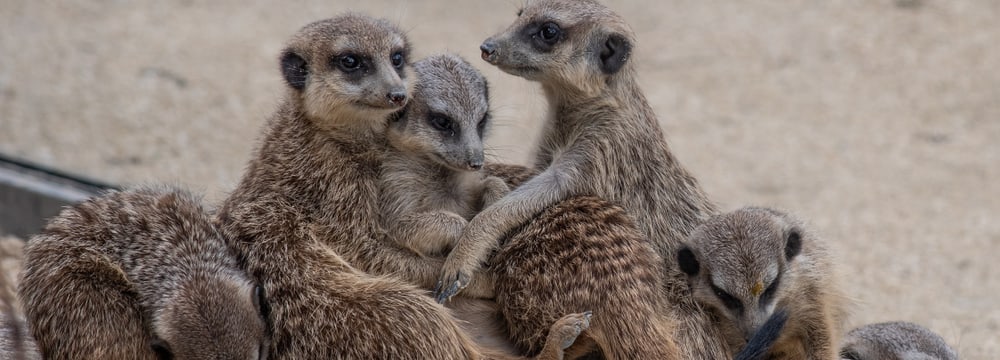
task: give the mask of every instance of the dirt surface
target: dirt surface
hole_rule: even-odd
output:
[[[850,292],[857,301],[851,325],[890,320],[914,320],[940,333],[967,359],[990,359],[1000,352],[1000,267],[994,257],[1000,253],[1000,30],[1000,2],[979,0],[727,1],[672,0],[655,2],[617,1],[608,3],[631,23],[640,40],[636,56],[643,86],[661,119],[673,149],[724,210],[752,203],[785,208],[808,220],[838,252]],[[483,70],[491,82],[496,124],[489,144],[496,159],[526,164],[545,107],[538,86],[496,71],[478,59],[478,43],[513,20],[518,1],[353,1],[279,2],[223,0],[205,3],[190,1],[0,1],[0,151],[107,180],[126,183],[162,181],[184,184],[218,199],[237,182],[261,126],[283,94],[275,60],[285,38],[305,23],[352,9],[394,19],[408,30],[418,56],[445,51],[458,52]]]

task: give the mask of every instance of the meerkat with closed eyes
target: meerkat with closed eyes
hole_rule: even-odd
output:
[[[263,290],[238,266],[236,258],[219,235],[198,198],[182,190],[159,188],[138,188],[108,193],[67,208],[49,221],[41,233],[32,237],[25,247],[23,271],[19,291],[28,323],[40,353],[47,359],[266,359],[268,355],[267,305]]]
[[[437,55],[415,62],[413,66],[419,80],[414,89],[413,97],[405,111],[394,117],[387,130],[389,148],[380,176],[382,222],[390,237],[404,246],[425,257],[440,257],[445,255],[459,238],[468,220],[483,207],[493,203],[508,192],[509,188],[501,178],[486,175],[482,170],[484,161],[483,139],[490,119],[487,81],[473,66],[457,55]]]
[[[215,220],[247,270],[268,290],[273,337],[271,355],[279,359],[331,358],[348,359],[409,358],[413,359],[516,358],[474,345],[447,309],[433,302],[418,286],[430,288],[434,275],[427,275],[427,281],[409,274],[431,274],[440,266],[440,259],[425,258],[386,239],[380,223],[379,178],[388,146],[386,132],[390,117],[409,101],[412,69],[405,60],[410,49],[404,33],[388,21],[357,14],[348,14],[308,24],[291,37],[279,60],[288,95],[267,124],[262,140],[240,183],[220,207]],[[559,359],[589,322],[589,314],[573,313],[551,324],[546,350],[538,358]]]
[[[688,276],[691,292],[696,300],[720,319],[720,330],[731,346],[740,346],[754,335],[775,311],[785,311],[789,319],[769,354],[774,359],[836,359],[838,341],[845,313],[844,300],[830,255],[824,244],[797,220],[787,213],[767,208],[747,207],[713,217],[694,231],[675,257],[680,267]]]
[[[922,326],[908,322],[896,321],[883,323],[869,324],[849,331],[845,336],[840,349],[840,359],[845,360],[959,360],[958,354],[944,340],[941,336]]]

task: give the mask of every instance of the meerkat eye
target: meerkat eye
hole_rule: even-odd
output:
[[[440,131],[446,131],[453,132],[453,122],[447,117],[442,115],[434,114],[428,118],[429,123],[436,129]]]
[[[480,120],[477,124],[477,130],[481,133],[485,128],[488,121],[489,115],[489,114],[485,114]]]
[[[540,39],[548,43],[553,43],[558,40],[561,33],[559,26],[554,23],[549,22],[542,25],[538,33]]]
[[[761,304],[766,304],[771,302],[778,287],[780,282],[780,277],[774,280],[764,292],[761,296]]]
[[[743,306],[741,301],[720,288],[712,284],[711,286],[714,293],[723,303],[728,309],[735,311],[742,311]]]
[[[400,52],[396,52],[391,55],[391,61],[393,66],[397,68],[401,68],[404,64],[404,55]]]
[[[344,55],[339,58],[339,65],[342,70],[346,72],[351,72],[357,70],[361,66],[361,62],[356,56],[352,55]]]

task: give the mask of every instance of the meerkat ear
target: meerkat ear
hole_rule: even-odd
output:
[[[801,251],[802,242],[801,235],[798,229],[792,229],[789,233],[786,241],[785,252],[786,260],[790,260],[799,254]]]
[[[282,55],[280,60],[282,73],[285,80],[291,87],[297,90],[304,90],[308,73],[307,61],[292,50],[288,48]]]
[[[700,265],[697,259],[692,250],[687,247],[683,247],[678,251],[677,256],[678,263],[680,267],[683,272],[690,276],[694,276],[698,274],[700,270]]]
[[[149,345],[153,351],[156,355],[158,360],[173,360],[173,354],[168,343],[164,340],[158,337],[156,337],[149,342]]]
[[[599,57],[601,70],[606,74],[613,74],[619,71],[626,63],[630,57],[632,45],[626,37],[617,33],[613,33],[604,39],[603,44],[600,45]]]

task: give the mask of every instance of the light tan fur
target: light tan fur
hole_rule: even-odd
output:
[[[395,118],[388,130],[389,147],[380,177],[382,222],[392,239],[422,256],[443,256],[454,246],[468,221],[475,214],[507,193],[509,189],[502,179],[486,175],[481,169],[483,165],[483,139],[489,120],[489,100],[486,80],[472,65],[455,55],[437,55],[421,60],[414,64],[419,81],[405,113]]]
[[[713,217],[693,232],[684,247],[678,251],[677,258],[680,266],[688,276],[693,296],[720,319],[719,327],[731,347],[740,347],[755,334],[775,311],[781,310],[787,313],[788,319],[783,331],[769,353],[772,359],[802,359],[829,360],[837,358],[837,346],[845,314],[845,298],[842,293],[832,259],[824,243],[800,222],[787,213],[767,208],[747,207]]]
[[[279,359],[329,358],[348,359],[467,359],[512,357],[478,347],[461,329],[448,310],[433,302],[416,284],[426,288],[433,286],[433,276],[422,279],[410,275],[431,273],[441,265],[441,259],[425,258],[388,239],[380,224],[379,178],[388,146],[385,131],[389,116],[406,102],[386,102],[387,94],[405,89],[408,98],[412,71],[405,61],[396,67],[392,60],[395,54],[408,55],[405,35],[392,23],[353,13],[309,24],[291,38],[282,56],[282,69],[288,86],[286,98],[271,120],[240,184],[223,203],[216,218],[232,248],[237,250],[246,268],[268,289],[273,333],[272,355]],[[547,348],[538,358],[557,359],[589,322],[587,314],[570,314],[551,324]],[[367,72],[350,72],[340,67],[348,54],[369,60]]]
[[[959,360],[958,354],[939,335],[920,325],[908,322],[886,322],[866,325],[852,330],[845,336],[840,349],[840,358],[844,360]]]
[[[459,288],[476,278],[479,266],[502,237],[538,221],[537,215],[550,206],[574,196],[592,195],[621,206],[635,222],[641,236],[649,241],[662,260],[653,272],[663,278],[659,283],[667,305],[661,310],[677,322],[675,338],[685,358],[723,359],[731,353],[711,324],[714,320],[697,305],[686,292],[685,280],[674,262],[674,252],[691,231],[714,213],[715,209],[696,181],[678,162],[669,150],[658,121],[637,83],[635,66],[631,52],[636,43],[635,36],[621,17],[595,1],[540,0],[527,2],[512,25],[483,42],[483,58],[503,71],[540,83],[550,107],[536,156],[535,169],[541,172],[472,219],[443,267],[441,281]],[[555,24],[558,31],[552,43],[544,43],[542,31]],[[530,335],[514,332],[514,338]]]
[[[197,198],[183,191],[157,188],[141,188],[107,193],[66,209],[48,223],[41,234],[32,237],[25,248],[23,276],[19,285],[19,295],[39,350],[46,359],[155,359],[168,354],[177,359],[261,359],[267,357],[267,326],[262,314],[266,308],[254,283],[238,267],[236,259],[219,236]]]

